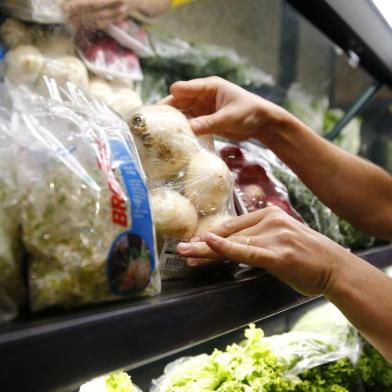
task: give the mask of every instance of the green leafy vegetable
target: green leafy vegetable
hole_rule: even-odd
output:
[[[388,391],[392,390],[392,365],[390,364],[379,354],[377,350],[367,343],[364,344],[363,352],[358,362],[357,367],[359,373],[367,389],[370,390],[379,392],[388,390]]]
[[[205,392],[215,391],[226,392],[291,391],[294,385],[292,381],[283,377],[284,368],[277,358],[267,346],[262,344],[263,332],[252,324],[245,332],[246,339],[242,343],[229,345],[225,351],[216,350],[210,355],[203,354],[192,358],[188,358],[177,361],[167,367],[163,376],[155,382],[154,392]]]
[[[286,187],[289,194],[290,201],[295,209],[302,217],[311,228],[325,235],[340,244],[345,245],[344,239],[339,228],[339,220],[337,216],[316,197],[310,189],[305,186],[295,174],[286,169],[276,167],[273,169],[273,173]]]
[[[339,219],[339,227],[344,239],[345,245],[349,248],[353,250],[364,249],[370,248],[375,243],[375,238],[357,229],[348,222],[342,219]]]
[[[355,369],[352,363],[347,358],[343,358],[336,361],[325,364],[305,371],[298,376],[301,381],[295,388],[295,392],[349,392],[355,381]]]
[[[122,371],[118,371],[103,377],[107,386],[108,392],[136,392],[136,390],[129,375],[126,373]]]
[[[166,95],[171,84],[179,80],[186,80],[214,75],[222,77],[232,82],[242,86],[257,88],[263,85],[269,85],[273,83],[272,77],[268,75],[261,70],[248,64],[246,61],[239,57],[237,53],[231,49],[208,44],[202,44],[190,43],[166,33],[154,30],[149,31],[150,40],[155,52],[155,56],[141,59],[145,79],[142,86],[144,102],[155,102],[160,95]]]
[[[346,151],[354,154],[358,154],[360,150],[361,144],[361,135],[360,131],[361,125],[361,118],[355,117],[346,125],[338,136],[332,142]],[[328,109],[324,114],[324,121],[323,132],[324,134],[332,130],[337,123],[344,114],[343,110],[337,109]]]

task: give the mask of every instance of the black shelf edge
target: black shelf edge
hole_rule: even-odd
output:
[[[272,277],[260,271],[253,270],[239,278],[217,276],[188,281],[166,282],[162,295],[153,298],[110,304],[59,314],[46,314],[17,321],[0,329],[0,384],[4,390],[42,392],[79,385],[86,380],[109,371],[121,368],[131,369],[194,346],[243,327],[251,321],[257,321],[312,300],[302,296]],[[359,254],[380,269],[392,264],[392,246],[384,246]]]
[[[392,54],[390,48],[390,44],[392,37],[392,30],[373,4],[368,0],[323,0],[315,1],[287,0],[294,8],[311,22],[315,27],[321,31],[343,50],[347,53],[352,51],[360,58],[360,65],[368,71],[376,79],[385,83],[392,87]]]

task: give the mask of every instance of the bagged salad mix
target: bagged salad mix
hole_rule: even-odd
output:
[[[18,148],[17,159],[18,185],[22,191],[20,206],[23,242],[28,254],[28,275],[31,307],[34,311],[57,305],[67,307],[138,295],[154,295],[160,291],[160,281],[149,195],[134,143],[125,122],[105,105],[84,95],[75,85],[68,83],[65,88],[58,86],[55,80],[46,78],[47,96],[41,96],[24,87],[11,88],[13,107],[12,130]]]
[[[22,271],[22,252],[20,218],[20,191],[17,184],[16,173],[16,146],[13,140],[12,136],[9,110],[2,106],[0,109],[0,154],[1,158],[0,163],[0,323],[8,321],[16,316],[18,312],[18,307],[25,302],[25,290]],[[6,92],[3,85],[1,89],[2,98],[4,98]]]
[[[188,241],[194,236],[208,230],[213,224],[220,224],[235,214],[232,196],[233,192],[233,182],[231,174],[226,164],[214,151],[211,139],[197,138],[193,133],[188,120],[181,112],[174,108],[166,105],[146,105],[135,109],[129,121],[129,126],[134,138],[148,182],[152,197],[152,206],[159,248],[161,253],[161,262],[162,274],[164,278],[180,277],[190,273],[184,260],[175,253],[175,245],[180,240]]]

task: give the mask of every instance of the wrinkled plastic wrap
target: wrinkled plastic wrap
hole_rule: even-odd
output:
[[[68,307],[137,295],[154,295],[160,291],[160,281],[152,219],[147,188],[134,145],[126,124],[105,105],[88,98],[70,82],[64,90],[53,80],[46,79],[49,99],[35,94],[24,88],[17,88],[12,90],[14,108],[13,129],[19,147],[18,158],[18,183],[23,192],[22,201],[20,205],[24,244],[28,253],[28,271],[31,307],[34,311],[57,305]]]
[[[233,187],[232,177],[227,166],[215,153],[210,139],[199,139],[194,135],[187,119],[181,112],[169,106],[163,105],[147,105],[136,109],[130,118],[129,127],[135,139],[143,167],[147,176],[149,185],[151,191],[155,225],[161,256],[161,265],[163,277],[176,277],[183,276],[187,268],[184,260],[179,257],[175,251],[176,241],[181,240],[189,241],[192,237],[208,230],[212,225],[221,223],[234,214],[232,197]],[[164,261],[161,254],[165,254]]]
[[[139,24],[132,19],[128,18],[120,22],[111,25],[106,28],[105,32],[114,39],[122,46],[131,50],[140,57],[148,57],[154,55],[154,53],[150,43],[148,35],[143,26]]]
[[[252,212],[275,204],[296,219],[303,222],[303,220],[293,207],[290,202],[287,190],[283,184],[274,177],[270,163],[260,153],[260,146],[247,142],[241,143],[241,145],[235,145],[220,141],[217,145],[220,155],[233,173],[235,180],[235,187],[239,198],[238,207],[242,213]],[[268,151],[264,150],[264,154],[268,155]]]
[[[25,290],[22,275],[22,249],[20,225],[20,212],[19,208],[20,196],[16,178],[16,146],[12,139],[10,120],[10,113],[3,106],[0,109],[0,218],[0,324],[13,318],[17,315],[18,306],[25,302]],[[1,86],[1,94],[5,93],[3,86]]]
[[[285,365],[287,375],[295,376],[309,369],[342,359],[347,358],[355,365],[361,353],[362,345],[357,331],[334,305],[328,303],[311,311],[306,314],[296,323],[291,331],[285,334],[277,335],[265,338],[265,342]]]
[[[65,19],[62,10],[62,5],[68,0],[3,0],[0,5],[0,8],[16,18],[28,21],[43,23],[63,23]]]
[[[143,83],[143,95],[147,103],[153,103],[167,95],[170,85],[179,80],[187,80],[214,75],[219,76],[239,85],[256,89],[264,85],[270,85],[274,82],[272,77],[261,70],[252,66],[232,49],[203,43],[190,43],[175,36],[151,29],[148,34],[155,56],[142,58],[141,62],[146,83]],[[166,88],[160,88],[164,84]],[[155,100],[149,98],[155,96]]]

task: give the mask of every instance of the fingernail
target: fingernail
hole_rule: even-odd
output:
[[[203,128],[203,123],[196,119],[194,119],[190,121],[192,129],[195,133],[196,133],[202,130]]]
[[[200,236],[196,236],[192,238],[191,238],[190,242],[200,242],[201,238]]]
[[[188,243],[179,243],[177,246],[177,250],[180,251],[187,251],[191,249],[192,245]]]
[[[193,266],[197,265],[197,261],[194,259],[187,259],[187,263],[189,266]]]

